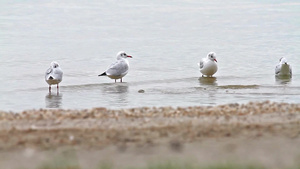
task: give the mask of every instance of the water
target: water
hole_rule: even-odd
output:
[[[66,109],[79,108],[105,107],[117,109],[121,108],[151,106],[179,106],[216,105],[230,103],[268,100],[280,102],[299,103],[300,97],[300,3],[292,0],[260,1],[245,0],[237,1],[222,0],[202,1],[197,0],[175,1],[153,1],[145,2],[133,0],[123,1],[72,0],[46,1],[8,1],[0,1],[0,110],[21,111],[27,109],[52,108],[62,108]],[[126,83],[117,83],[106,77],[96,77],[101,73],[115,60],[116,54],[121,49],[134,57],[130,61],[130,73],[123,79]],[[59,61],[64,74],[63,80],[61,84],[60,93],[56,94],[56,87],[50,95],[44,77],[44,73],[53,60]],[[211,51],[216,51],[219,69],[214,78],[206,79],[200,78],[197,62]],[[293,79],[282,80],[274,78],[274,68],[281,56],[286,57],[293,68]],[[138,93],[141,88],[146,93]]]

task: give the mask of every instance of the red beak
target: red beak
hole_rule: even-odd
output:
[[[217,62],[217,60],[215,59],[213,60]]]
[[[127,56],[127,57],[132,58],[132,56],[128,55]]]

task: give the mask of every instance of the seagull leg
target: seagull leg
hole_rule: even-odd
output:
[[[122,84],[122,77],[120,81]]]
[[[116,84],[116,80],[115,78],[115,82]]]
[[[51,85],[49,85],[49,93],[51,93]]]
[[[59,85],[57,83],[57,97],[59,94]]]

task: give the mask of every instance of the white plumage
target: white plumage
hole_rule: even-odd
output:
[[[278,76],[282,76],[291,77],[292,75],[292,70],[291,66],[287,63],[287,59],[283,57],[281,59],[280,57],[279,64],[276,65],[275,70],[275,75]]]
[[[128,73],[129,67],[129,63],[127,59],[128,57],[131,58],[133,57],[129,55],[128,55],[123,51],[121,51],[117,53],[117,61],[111,64],[107,70],[103,73],[97,76],[107,76],[112,79],[115,79],[115,83],[117,79],[121,79],[120,82],[122,82],[122,78]]]
[[[204,75],[208,77],[210,77],[217,72],[218,68],[217,64],[216,55],[214,52],[210,52],[210,54],[209,52],[206,58],[202,58],[198,64],[200,71],[202,73],[202,77]]]
[[[57,92],[59,87],[58,85],[62,80],[63,72],[60,67],[58,63],[56,61],[52,61],[54,62],[51,62],[50,66],[45,73],[45,80],[49,85],[49,92],[51,92],[51,85],[55,85],[56,83],[57,87]]]

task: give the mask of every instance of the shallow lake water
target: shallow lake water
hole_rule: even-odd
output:
[[[237,2],[226,0],[200,1],[196,0],[182,1],[156,1],[142,2],[133,0],[125,1],[104,1],[65,0],[61,1],[0,1],[0,110],[10,111],[21,111],[27,109],[49,108],[80,109],[98,107],[106,107],[115,109],[133,107],[156,106],[183,106],[216,105],[231,103],[245,103],[251,101],[260,101],[269,100],[278,102],[299,103],[300,99],[300,3],[296,1],[271,1],[267,0],[259,1],[242,0]],[[98,77],[116,58],[116,52],[123,50],[134,57],[129,59],[130,65],[129,73],[123,79],[124,83],[117,83],[106,77]],[[56,93],[56,86],[52,87],[52,93],[48,93],[48,86],[44,79],[44,73],[53,60],[58,61],[64,73],[63,80],[60,85],[60,92]],[[212,51],[216,52],[219,70],[212,78],[202,78],[196,63]],[[293,69],[293,77],[289,79],[276,79],[274,75],[274,69],[280,57],[286,57]]]

